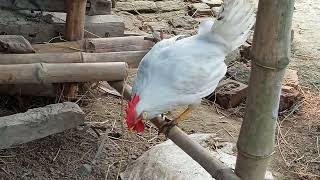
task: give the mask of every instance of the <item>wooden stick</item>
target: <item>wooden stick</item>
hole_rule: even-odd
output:
[[[65,39],[69,41],[73,41],[82,40],[84,36],[85,16],[87,0],[66,0],[66,5],[67,15],[66,20],[65,35]],[[64,94],[66,97],[75,98],[77,94],[77,89],[78,85],[75,83],[70,83],[65,85],[65,90]]]
[[[46,84],[51,83],[74,82],[82,82],[105,81],[113,81],[122,80],[126,78],[127,74],[127,64],[123,62],[111,62],[107,63],[75,63],[53,64],[47,64],[43,63],[31,64],[5,65],[0,65],[0,84]]]
[[[85,63],[107,62],[126,62],[130,68],[137,68],[142,59],[148,52],[147,50],[143,51],[125,51],[119,52],[99,53],[82,53],[83,61]]]
[[[76,52],[81,51],[95,53],[115,52],[128,51],[137,51],[150,50],[154,44],[151,40],[147,40],[144,36],[128,36],[126,37],[99,38],[87,39],[69,42],[50,43],[42,44],[34,44],[32,45],[36,52],[37,53],[51,53],[72,52]]]
[[[280,0],[276,1],[264,0],[259,1],[257,18],[252,48],[252,67],[248,90],[249,95],[246,102],[246,113],[242,125],[237,145],[238,149],[238,154],[235,172],[241,178],[247,180],[260,180],[264,179],[266,171],[270,158],[274,151],[274,146],[276,123],[278,116],[278,112],[281,89],[281,85],[285,71],[285,69],[289,62],[290,50],[290,37],[291,27],[294,5],[294,0]]]
[[[137,51],[151,49],[154,44],[153,42],[149,40],[145,40],[145,36],[128,36],[126,37],[105,38],[89,39],[87,39],[85,43],[86,51],[87,52],[97,52],[95,53],[104,52],[109,52],[130,51]]]
[[[121,52],[97,53],[83,53],[79,52],[69,53],[52,53],[30,54],[1,54],[0,65],[20,64],[43,63],[90,63],[113,62],[124,62],[128,63],[129,67],[134,68],[138,67],[139,63],[147,52],[148,51],[125,51]]]
[[[85,18],[86,6],[86,0],[66,0],[67,14],[66,23],[66,27],[65,38],[69,41],[74,41],[83,39],[84,33]]]
[[[212,177],[218,180],[240,180],[240,178],[236,176],[232,169],[228,168],[218,160],[213,157],[208,150],[204,148],[199,144],[189,138],[187,134],[182,131],[181,129],[175,126],[170,129],[164,131],[169,132],[165,135],[170,139],[185,152],[192,158],[202,166],[207,172],[211,174]],[[119,81],[115,82],[108,82],[113,87],[119,92],[121,93],[124,87],[124,98],[131,99],[131,87],[128,85],[124,86],[123,81]],[[159,117],[151,120],[152,123],[158,128],[162,127],[164,121]]]

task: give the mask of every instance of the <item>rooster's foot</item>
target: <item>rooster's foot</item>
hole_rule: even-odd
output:
[[[168,118],[164,117],[164,121],[160,128],[159,129],[159,134],[162,133],[166,135],[167,133],[168,135],[169,130],[173,127],[177,125],[176,121],[174,120],[169,120]]]

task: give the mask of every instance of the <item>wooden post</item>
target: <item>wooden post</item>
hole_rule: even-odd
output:
[[[276,122],[278,117],[278,111],[282,80],[285,72],[285,69],[289,62],[290,52],[290,35],[293,11],[294,4],[294,0],[279,0],[275,1],[267,0],[260,0],[258,10],[257,19],[252,49],[252,70],[250,78],[247,102],[246,109],[246,113],[242,125],[237,145],[238,147],[238,154],[235,172],[241,179],[248,180],[263,180],[264,178],[270,157],[273,153],[275,137]]]
[[[66,0],[67,17],[66,20],[65,39],[69,41],[73,41],[82,40],[84,36],[85,16],[87,0]],[[70,83],[65,85],[65,90],[64,95],[67,97],[72,98],[76,97],[78,87],[77,83]]]
[[[66,40],[71,41],[75,41],[83,39],[84,33],[85,18],[86,6],[87,0],[66,0],[67,13],[66,24],[66,29],[65,36]]]

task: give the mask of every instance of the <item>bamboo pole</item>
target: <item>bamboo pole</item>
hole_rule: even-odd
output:
[[[1,54],[0,65],[19,64],[44,63],[90,63],[113,62],[124,62],[128,63],[129,67],[133,68],[137,68],[140,62],[144,56],[148,51],[125,51],[121,52],[97,53],[84,53],[80,52],[68,53],[51,53],[29,54]]]
[[[84,82],[107,81],[113,81],[122,80],[126,78],[127,74],[127,64],[124,62],[111,62],[107,63],[75,63],[53,64],[47,64],[43,63],[31,64],[4,65],[0,65],[0,84],[46,84],[53,83],[76,82]]]
[[[164,132],[167,132],[166,136],[170,139],[185,152],[192,158],[202,166],[212,177],[218,180],[240,180],[239,176],[236,176],[232,169],[228,168],[218,160],[213,157],[208,150],[204,148],[199,144],[189,138],[187,134],[182,131],[181,129],[174,125],[171,129],[165,129]],[[131,87],[128,85],[124,85],[123,81],[117,81],[115,82],[109,82],[109,84],[119,92],[124,92],[124,98],[131,99]],[[152,123],[158,128],[162,127],[164,121],[159,117],[151,120]]]
[[[250,78],[247,103],[246,108],[246,114],[243,121],[237,145],[238,147],[238,154],[235,173],[241,178],[245,180],[260,180],[264,179],[265,174],[270,157],[273,153],[276,124],[277,119],[282,79],[284,75],[285,69],[289,62],[290,52],[290,37],[294,0],[280,0],[276,1],[264,0],[260,0],[259,2],[256,26],[252,49],[252,70]]]

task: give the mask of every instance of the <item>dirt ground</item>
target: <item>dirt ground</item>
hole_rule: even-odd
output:
[[[98,127],[97,134],[93,129],[81,127],[48,137],[6,150],[0,150],[0,180],[14,179],[33,180],[54,179],[106,179],[110,180],[119,179],[119,173],[124,170],[127,164],[133,161],[154,145],[164,141],[165,137],[159,136],[155,128],[149,124],[145,134],[139,134],[128,132],[123,122],[123,107],[126,103],[116,96],[109,94],[101,94],[93,90],[83,96],[79,104],[86,113],[86,123]],[[296,0],[295,6],[293,28],[295,32],[292,47],[292,58],[290,68],[298,70],[301,85],[300,90],[304,97],[302,101],[297,102],[292,108],[280,114],[278,123],[275,153],[271,165],[271,169],[279,179],[292,179],[311,180],[320,179],[320,75],[320,48],[318,40],[320,39],[320,2],[309,0]],[[187,133],[201,132],[208,133],[216,133],[219,137],[236,143],[242,120],[244,105],[232,109],[224,110],[217,105],[204,101],[180,126]],[[178,11],[173,13],[143,14],[133,15],[126,12],[115,12],[125,18],[127,30],[140,32],[146,30],[145,25],[155,22],[161,18],[164,27],[171,27],[166,22],[175,14],[183,15],[185,12]],[[11,97],[0,97],[1,115],[6,115],[54,102],[50,99],[30,99]],[[97,159],[96,164],[91,164],[102,140],[101,135],[106,131],[109,137],[106,142],[101,155]],[[89,164],[93,166],[92,174],[88,176],[83,176],[83,164]],[[135,70],[132,70],[129,80],[129,84],[134,77]],[[188,33],[194,33],[194,30],[178,30]],[[180,110],[175,110],[172,115],[177,114]],[[171,28],[167,31],[172,32]]]

